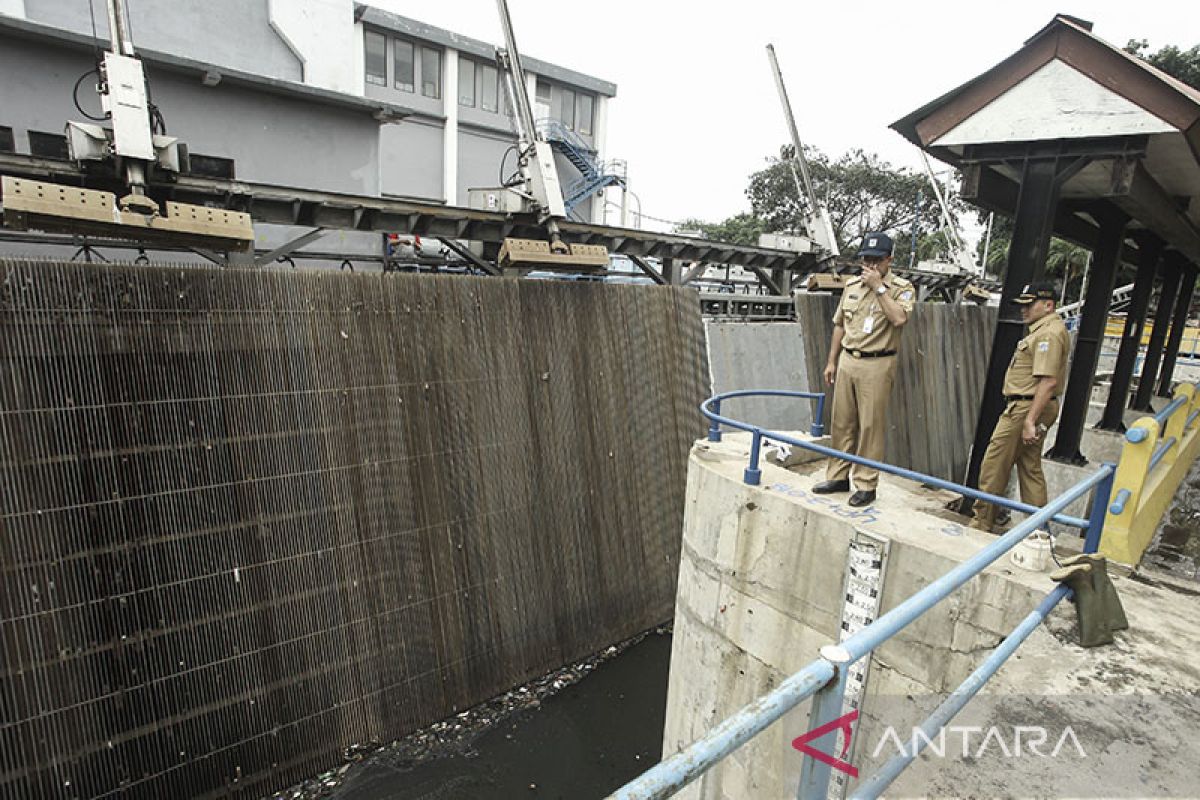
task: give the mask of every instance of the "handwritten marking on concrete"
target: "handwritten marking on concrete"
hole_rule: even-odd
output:
[[[801,488],[785,483],[778,482],[771,485],[770,489],[799,500],[810,506],[818,506],[827,509],[840,517],[859,522],[868,523],[874,523],[880,521],[879,512],[873,507],[868,507],[860,510],[851,508],[838,501],[815,495]]]

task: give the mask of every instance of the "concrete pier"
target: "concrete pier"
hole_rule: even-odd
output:
[[[943,508],[951,495],[885,476],[877,503],[866,509],[849,509],[844,495],[816,496],[810,487],[823,476],[823,463],[807,463],[786,469],[764,462],[761,486],[747,486],[741,480],[748,450],[748,434],[727,434],[723,443],[698,442],[691,452],[663,757],[674,753],[814,659],[820,647],[839,638],[850,539],[864,532],[890,541],[880,612],[886,611],[992,541]],[[1115,579],[1133,626],[1109,647],[1085,650],[1074,644],[1075,608],[1065,601],[965,712],[972,725],[1045,726],[1052,735],[1069,721],[1091,758],[1062,758],[1017,765],[977,751],[978,737],[965,760],[955,740],[942,757],[922,758],[892,788],[902,794],[994,794],[997,780],[1015,781],[1004,794],[1095,796],[1106,783],[1143,794],[1192,792],[1190,767],[1200,760],[1195,735],[1200,728],[1200,669],[1188,660],[1200,645],[1200,598],[1153,579]],[[865,778],[895,750],[878,746],[888,724],[903,738],[986,657],[1055,585],[1046,574],[1021,570],[1004,557],[876,651],[871,659],[860,723],[849,759]],[[805,702],[679,795],[692,798],[773,798],[794,796],[802,758],[790,742],[809,729]],[[1129,778],[1128,763],[1157,764],[1152,786]],[[1171,713],[1133,713],[1134,704]]]

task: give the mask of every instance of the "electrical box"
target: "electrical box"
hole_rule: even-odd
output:
[[[472,209],[505,214],[517,214],[529,212],[528,202],[520,195],[511,189],[503,187],[494,188],[472,188],[468,190],[468,207]]]
[[[758,246],[764,248],[783,250],[800,253],[809,253],[815,251],[814,243],[806,237],[797,234],[783,232],[785,233],[764,233],[759,235]]]
[[[145,77],[142,63],[138,59],[109,52],[104,54],[104,81],[107,91],[101,97],[103,109],[109,114],[112,121],[115,153],[120,156],[150,161],[155,160],[149,114]]]

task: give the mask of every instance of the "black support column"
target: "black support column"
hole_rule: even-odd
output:
[[[1164,265],[1162,285],[1154,320],[1153,327],[1139,379],[1137,390],[1131,408],[1141,411],[1153,411],[1150,401],[1174,307],[1174,303],[1180,283],[1181,271],[1177,262],[1169,258]]]
[[[666,284],[671,285],[679,285],[681,281],[681,277],[679,269],[674,258],[662,258],[661,274]]]
[[[1086,163],[1085,159],[1067,156],[1050,148],[1042,150],[1036,144],[1028,149],[1021,160],[1010,157],[1007,162],[1017,161],[1022,169],[1014,218],[1014,225],[1001,294],[999,317],[990,353],[985,382],[965,483],[969,486],[977,486],[980,466],[994,427],[1004,407],[1002,391],[1004,375],[1016,345],[1024,333],[1024,324],[1018,307],[1012,302],[1025,285],[1043,276],[1060,190],[1063,183]],[[965,497],[958,508],[965,514],[974,504]]]
[[[1056,440],[1048,455],[1056,460],[1074,464],[1087,464],[1080,450],[1080,445],[1104,332],[1120,260],[1128,217],[1115,209],[1105,209],[1091,213],[1099,225],[1099,237],[1095,250],[1068,379],[1062,399]],[[1062,393],[1064,388],[1059,386],[1056,393]]]
[[[1186,328],[1197,277],[1197,272],[1195,267],[1179,258],[1182,274],[1180,291],[1176,299],[1172,324],[1165,351],[1157,393],[1162,397],[1170,397],[1172,393],[1173,374],[1183,335]]]
[[[1154,280],[1163,248],[1162,241],[1156,237],[1148,235],[1139,239],[1138,266],[1121,342],[1103,415],[1097,427],[1101,430],[1124,432],[1123,414],[1128,402],[1133,373],[1142,338],[1145,319],[1153,289]]]

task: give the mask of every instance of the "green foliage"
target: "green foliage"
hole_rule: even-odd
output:
[[[827,205],[835,235],[843,252],[853,251],[867,231],[890,231],[896,241],[896,258],[907,264],[918,196],[923,200],[918,226],[917,260],[949,257],[949,245],[945,235],[940,232],[940,212],[926,177],[911,170],[893,167],[875,155],[857,149],[833,160],[816,150],[805,148],[815,190]],[[676,231],[698,231],[709,240],[751,245],[757,244],[759,234],[770,231],[803,230],[806,202],[801,202],[789,164],[791,147],[783,147],[779,158],[770,159],[767,168],[752,174],[747,192],[753,211],[736,215],[716,224],[688,218],[676,226]],[[952,198],[952,207],[959,216],[966,211],[966,205]]]
[[[1078,295],[1083,274],[1089,259],[1089,251],[1059,238],[1052,238],[1046,258],[1045,278],[1056,281],[1060,286],[1066,284],[1068,302]],[[1000,276],[1005,272],[1013,230],[1012,219],[1001,215],[995,215],[993,222],[991,242],[988,248],[986,270],[989,274]],[[977,251],[977,258],[982,256],[984,242],[981,238]],[[980,216],[986,220],[986,215]]]
[[[694,218],[685,220],[676,226],[676,231],[699,231],[705,239],[743,245],[757,246],[759,235],[767,230],[765,221],[753,214],[743,212],[718,223],[706,223]]]
[[[855,247],[867,231],[891,231],[898,236],[909,231],[914,218],[918,193],[923,193],[925,204],[919,226],[921,235],[931,235],[939,229],[939,214],[926,177],[911,170],[894,167],[874,154],[853,150],[834,160],[817,150],[805,148],[815,191],[827,207],[839,246],[844,250]],[[747,193],[755,215],[765,220],[768,230],[800,229],[805,204],[800,200],[789,164],[792,148],[784,147],[779,158],[771,159],[767,168],[752,175]],[[953,201],[959,214],[966,207]]]
[[[1130,39],[1123,50],[1135,55],[1193,88],[1200,89],[1200,45],[1193,46],[1186,51],[1168,44],[1152,54],[1145,53],[1149,47],[1148,41],[1144,39],[1138,40]]]

